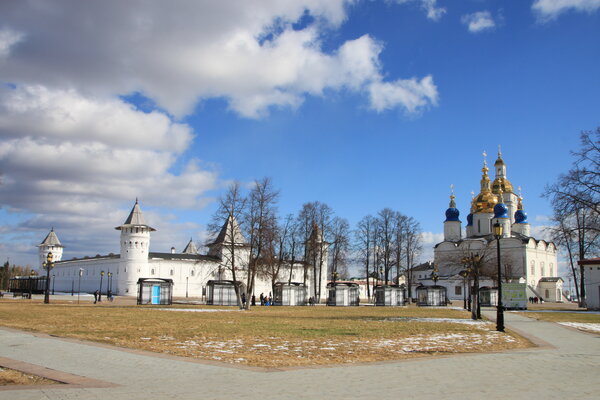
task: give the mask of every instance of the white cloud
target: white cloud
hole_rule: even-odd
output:
[[[11,227],[0,240],[22,243],[15,235],[35,232],[41,240],[51,225],[74,231],[73,249],[115,249],[112,239],[95,243],[123,219],[136,196],[144,206],[195,210],[207,204],[206,192],[219,186],[217,174],[203,166],[201,160],[182,161],[194,138],[192,129],[177,118],[190,114],[202,99],[224,98],[232,111],[245,117],[261,118],[273,107],[297,108],[307,96],[323,96],[332,90],[351,91],[365,96],[374,111],[400,109],[413,114],[437,103],[438,92],[431,76],[386,81],[379,58],[384,46],[368,34],[343,42],[337,48],[324,50],[323,37],[340,27],[353,0],[257,0],[187,1],[107,0],[100,2],[63,1],[57,2],[0,1],[0,61],[3,85],[0,89],[0,157],[2,212],[11,216]],[[156,111],[144,112],[127,103],[122,97],[137,93],[149,99]],[[421,2],[431,19],[444,13],[433,0]],[[165,238],[178,235],[171,227],[183,225],[161,221],[168,227],[159,227]]]
[[[12,47],[24,38],[22,33],[16,32],[8,28],[0,29],[0,59],[7,56],[10,52]]]
[[[427,18],[437,22],[446,12],[446,9],[442,7],[437,7],[437,0],[387,0],[392,1],[398,4],[409,3],[414,3],[419,2],[422,9],[426,12]]]
[[[490,12],[488,11],[480,11],[470,14],[464,15],[461,19],[463,24],[467,25],[469,32],[476,33],[485,30],[493,29],[496,25],[496,24]]]
[[[82,2],[71,0],[41,5],[27,2],[0,2],[0,26],[8,24],[23,35],[18,49],[4,59],[3,78],[5,82],[42,86],[52,89],[73,89],[87,96],[102,98],[140,92],[174,115],[182,116],[191,112],[200,100],[217,97],[226,99],[231,110],[245,117],[258,118],[268,113],[270,107],[298,108],[306,95],[322,95],[326,89],[348,89],[368,95],[367,87],[373,82],[384,82],[378,59],[382,47],[367,35],[344,43],[336,50],[324,52],[321,41],[324,34],[338,27],[346,19],[346,8],[352,1],[336,0],[304,0],[293,2],[273,0],[201,2],[125,1]],[[441,14],[434,1],[422,1],[423,6],[433,18]],[[400,96],[394,106],[410,112],[414,107]],[[349,58],[347,48],[360,50]],[[302,20],[301,29],[293,25]]]
[[[600,8],[600,0],[535,0],[532,6],[533,11],[541,21],[548,21],[556,18],[561,14],[570,10],[581,12],[593,13]]]
[[[403,104],[406,110],[410,113],[415,113],[431,105],[437,105],[438,95],[437,88],[433,82],[432,77],[428,75],[420,80],[415,79],[403,80],[398,80],[394,82],[373,82],[369,87],[371,107],[379,112],[393,108],[399,103]]]

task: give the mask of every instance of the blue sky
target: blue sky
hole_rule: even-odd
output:
[[[118,251],[116,226],[122,222],[137,196],[151,223],[158,229],[151,246],[158,251],[184,246],[190,236],[201,239],[218,197],[231,179],[247,182],[269,175],[281,191],[280,214],[296,213],[305,201],[323,201],[353,225],[362,217],[388,206],[418,219],[427,235],[425,259],[441,233],[451,183],[464,221],[468,212],[471,190],[478,191],[484,149],[492,165],[500,144],[512,184],[522,187],[526,211],[539,232],[551,210],[541,195],[545,186],[570,167],[569,150],[577,149],[579,132],[600,127],[600,40],[600,0],[466,1],[399,0],[354,2],[307,0],[292,2],[172,2],[78,4],[5,1],[0,7],[0,130],[1,207],[0,257],[19,263],[36,263],[36,245],[53,225],[66,246],[65,257]]]

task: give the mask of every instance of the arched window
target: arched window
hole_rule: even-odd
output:
[[[174,275],[174,271],[172,268],[170,271],[170,275],[173,276]]]
[[[191,272],[191,276],[194,276],[195,274],[195,272],[192,268]]]
[[[531,275],[535,275],[535,262],[533,259],[530,264],[530,271]]]
[[[151,269],[151,275],[154,275],[155,273],[155,269]]]
[[[549,266],[549,272],[550,276],[554,276],[554,272],[553,263],[550,263]]]
[[[545,269],[544,262],[540,262],[540,272],[542,277],[546,276],[545,275]]]

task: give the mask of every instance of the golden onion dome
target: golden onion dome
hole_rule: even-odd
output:
[[[498,203],[498,199],[496,195],[492,192],[490,182],[488,175],[488,169],[487,164],[484,158],[484,165],[482,169],[482,178],[480,182],[481,186],[481,191],[472,201],[471,209],[471,213],[493,213],[494,206]],[[485,158],[486,154],[484,151],[484,156]]]
[[[495,194],[499,194],[500,190],[504,193],[514,193],[512,183],[506,178],[500,177],[496,177],[492,184],[492,192]]]
[[[495,206],[498,202],[498,197],[490,191],[486,192],[482,192],[473,199],[471,209],[471,213],[492,213]]]

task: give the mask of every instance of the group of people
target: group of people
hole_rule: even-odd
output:
[[[102,301],[102,293],[98,290],[96,290],[93,295],[94,295],[94,304],[95,304]],[[109,301],[112,301],[113,299],[112,291],[110,290],[108,290],[106,296]]]
[[[260,305],[263,306],[269,306],[273,305],[272,300],[272,298],[271,291],[268,296],[266,296],[262,293],[261,293],[259,298],[260,300]]]
[[[543,303],[543,299],[536,296],[534,297],[529,297],[529,303],[530,303],[534,304]]]

